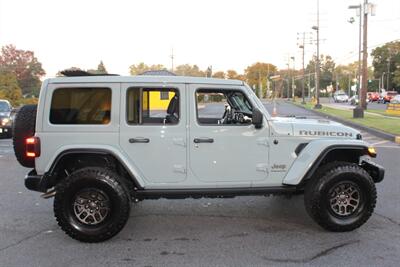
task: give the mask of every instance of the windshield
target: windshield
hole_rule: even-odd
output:
[[[252,100],[260,110],[262,112],[265,114],[269,114],[265,107],[260,100],[255,94],[251,88],[246,84],[248,83],[244,83],[249,95]]]
[[[10,111],[10,107],[9,107],[8,103],[4,102],[0,102],[0,112],[8,112]]]
[[[235,92],[230,97],[230,101],[231,103],[236,109],[248,114],[252,114],[252,108],[246,97],[241,93]]]

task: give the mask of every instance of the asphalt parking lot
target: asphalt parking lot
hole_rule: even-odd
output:
[[[38,193],[25,190],[22,179],[28,170],[18,164],[13,153],[10,139],[0,139],[0,266],[279,266],[397,266],[400,259],[400,168],[399,164],[400,146],[364,133],[364,139],[376,146],[378,151],[377,162],[386,167],[386,176],[384,182],[377,184],[378,192],[378,202],[375,212],[366,224],[353,232],[345,233],[333,233],[323,230],[312,221],[305,212],[302,196],[295,196],[290,199],[282,197],[240,197],[232,199],[170,200],[148,200],[132,205],[131,217],[123,231],[116,237],[106,242],[97,244],[84,244],[71,239],[60,230],[53,216],[52,207],[52,199],[48,200],[41,199]],[[315,116],[307,111],[286,103],[277,103],[278,115]],[[271,110],[272,105],[267,103],[267,109]]]

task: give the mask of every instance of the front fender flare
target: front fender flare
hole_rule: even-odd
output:
[[[303,149],[294,162],[290,168],[288,172],[284,178],[282,183],[285,185],[299,185],[303,181],[309,179],[314,173],[317,169],[319,165],[330,152],[336,150],[359,150],[361,154],[366,154],[368,147],[368,143],[360,140],[340,140],[336,139],[334,140],[316,140],[311,142]]]

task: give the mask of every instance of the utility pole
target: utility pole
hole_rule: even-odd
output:
[[[171,72],[174,72],[174,52],[172,47],[172,51],[170,56],[171,60]]]
[[[269,69],[270,65],[268,62],[267,69],[267,77],[266,81],[267,91],[266,97],[267,96],[270,90],[270,84]]]
[[[364,14],[363,25],[363,65],[362,82],[361,95],[360,93],[361,101],[361,106],[365,111],[367,108],[366,98],[367,96],[368,76],[368,54],[367,39],[368,19],[368,11],[369,7],[368,4],[368,0],[364,0],[363,16]]]
[[[386,79],[387,77],[386,88],[387,86],[386,91],[388,91],[390,90],[390,73],[391,57],[390,51],[389,49],[388,65],[386,76],[387,76]]]
[[[295,76],[294,78],[295,74],[295,57],[291,57],[291,58],[293,61],[293,66],[292,81],[292,87],[291,85],[292,91],[292,101],[296,100],[295,99],[294,95],[295,96],[294,92],[295,90]]]
[[[368,15],[370,12],[373,17],[375,14],[375,6],[368,3],[368,0],[364,0],[364,4],[349,6],[349,9],[358,9],[360,14],[359,44],[359,79],[358,83],[359,93],[359,104],[353,111],[353,118],[364,118],[364,111],[367,107],[366,98],[367,94],[368,80],[368,39],[367,41],[368,33],[367,35],[368,29]],[[361,69],[361,38],[362,18],[363,20],[363,47],[362,72]],[[361,88],[359,87],[360,83],[361,78]],[[354,19],[349,21],[351,22],[355,20]]]
[[[261,100],[263,98],[262,89],[262,83],[261,74],[259,71],[259,99]]]
[[[320,69],[319,48],[319,28],[320,30],[319,23],[319,0],[317,0],[317,25],[312,27],[313,30],[316,30],[317,38],[317,47],[316,66],[316,79],[315,83],[316,95],[316,100],[317,102],[315,106],[314,105],[314,109],[321,109],[322,107],[320,103],[319,95],[319,91]]]
[[[298,44],[300,49],[302,49],[302,104],[305,104],[305,69],[304,65],[305,51],[305,42],[306,32],[303,32],[302,35],[302,39],[300,44]]]
[[[289,93],[290,81],[289,83],[290,75],[290,56],[288,56],[287,71],[287,97],[289,100]]]

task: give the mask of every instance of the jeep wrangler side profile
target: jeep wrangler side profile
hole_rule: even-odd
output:
[[[75,239],[86,242],[100,242],[115,236],[125,225],[129,217],[131,203],[147,199],[170,198],[170,199],[304,193],[304,201],[307,212],[322,227],[331,231],[350,231],[363,225],[371,215],[375,207],[377,194],[375,184],[384,178],[384,169],[370,160],[377,155],[375,150],[366,143],[358,131],[335,122],[324,120],[271,117],[260,101],[246,83],[237,80],[168,76],[82,76],[53,78],[43,81],[38,106],[23,106],[15,118],[13,142],[16,156],[21,165],[32,169],[25,178],[25,185],[28,189],[43,192],[46,199],[54,196],[54,211],[57,222],[66,234]]]

